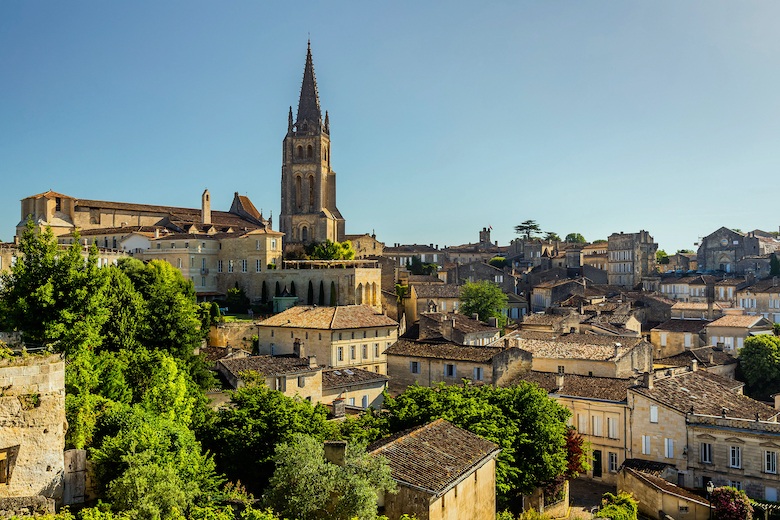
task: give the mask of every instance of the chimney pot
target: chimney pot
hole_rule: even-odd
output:
[[[648,389],[653,389],[653,373],[651,372],[645,372],[643,375],[643,382],[642,386]]]
[[[316,356],[313,355],[308,357],[309,363],[309,368],[318,368],[318,366]]]

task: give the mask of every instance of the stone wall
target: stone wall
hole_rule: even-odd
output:
[[[0,487],[0,493],[5,497],[31,497],[39,495],[59,501],[62,496],[64,469],[63,453],[66,425],[65,412],[64,363],[58,355],[44,356],[29,356],[0,360],[0,452],[5,450],[13,456],[7,458],[11,473],[8,482]]]
[[[0,518],[19,517],[24,517],[55,513],[55,500],[41,496],[35,496],[33,497],[24,497],[0,498]]]
[[[258,329],[256,324],[251,322],[245,323],[222,323],[214,325],[210,328],[208,339],[209,346],[241,348],[250,352],[253,350],[252,337],[258,334]]]

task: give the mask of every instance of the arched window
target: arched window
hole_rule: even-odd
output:
[[[297,156],[298,158],[302,158],[303,156],[303,147],[299,145],[297,148]]]
[[[315,191],[314,186],[315,183],[314,176],[309,176],[308,182],[309,186],[309,207],[313,207],[315,203],[314,200],[314,195]]]
[[[302,180],[300,176],[296,176],[295,183],[295,204],[300,208],[302,205]]]
[[[307,150],[307,156],[308,158],[312,158],[313,156],[313,147],[310,145],[308,145]]]
[[[303,242],[306,242],[308,239],[308,230],[306,226],[303,226],[301,229],[301,238]]]

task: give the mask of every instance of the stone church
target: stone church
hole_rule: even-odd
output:
[[[283,157],[282,166],[280,231],[285,234],[285,246],[299,246],[327,240],[343,242],[345,233],[345,221],[336,205],[336,174],[331,168],[331,150],[329,120],[327,110],[323,121],[312,58],[311,47],[309,43],[306,59],[297,113],[295,120],[290,106],[288,121],[288,130],[283,142]]]

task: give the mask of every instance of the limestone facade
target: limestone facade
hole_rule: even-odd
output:
[[[628,287],[633,287],[641,283],[642,278],[647,276],[656,271],[656,252],[659,245],[653,241],[653,237],[643,230],[637,233],[614,233],[608,237],[608,281],[609,285]]]
[[[27,497],[42,496],[60,501],[63,493],[65,432],[67,427],[65,418],[64,361],[57,355],[40,356],[35,355],[0,360],[0,497]]]

